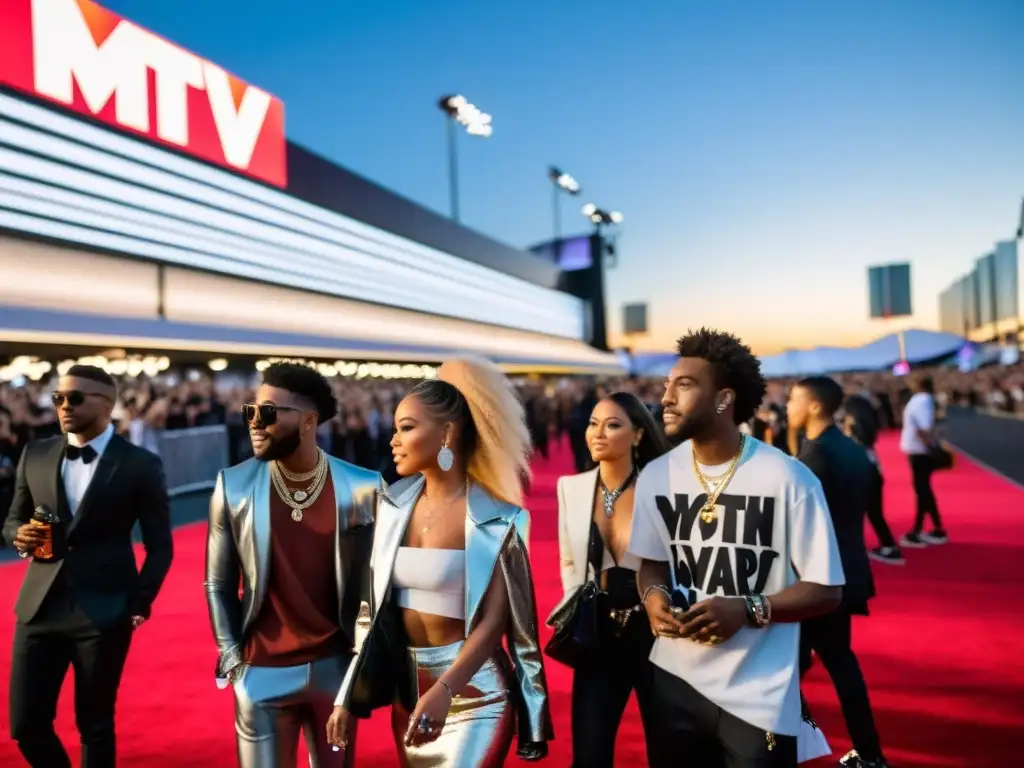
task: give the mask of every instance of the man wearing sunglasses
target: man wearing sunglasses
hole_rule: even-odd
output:
[[[234,688],[238,761],[241,768],[296,768],[299,734],[304,731],[312,768],[354,765],[354,748],[335,753],[326,742],[326,724],[356,644],[356,623],[368,584],[373,518],[380,475],[326,455],[316,446],[316,427],[336,416],[337,404],[329,382],[315,370],[302,364],[278,363],[267,367],[254,401],[242,406],[255,457],[221,472],[211,501],[205,584],[213,631],[219,652],[216,674],[219,684]]]
[[[30,564],[17,602],[10,689],[11,734],[29,765],[38,768],[69,768],[71,763],[52,726],[57,702],[69,665],[75,672],[75,715],[81,738],[82,768],[112,768],[115,764],[114,710],[119,683],[133,633],[150,616],[150,608],[171,565],[173,550],[167,490],[161,458],[116,436],[110,416],[118,394],[114,379],[99,367],[75,365],[60,377],[52,398],[64,436],[29,443],[17,468],[14,496],[2,534]],[[38,506],[55,513],[58,521],[51,526],[54,559],[37,560],[31,555],[43,540],[38,528],[29,522]],[[131,534],[136,523],[140,525],[146,554],[141,572],[137,569]]]

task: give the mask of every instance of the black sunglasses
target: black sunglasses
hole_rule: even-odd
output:
[[[57,391],[51,392],[51,401],[55,407],[60,408],[65,402],[72,407],[77,407],[82,405],[88,396],[107,398],[97,393],[87,393],[77,390],[73,390],[65,393]]]
[[[250,403],[241,405],[241,411],[246,422],[250,424],[253,422],[257,414],[261,423],[265,426],[270,426],[276,423],[279,411],[292,411],[297,412],[302,409],[291,407],[281,406],[271,403],[252,404]]]

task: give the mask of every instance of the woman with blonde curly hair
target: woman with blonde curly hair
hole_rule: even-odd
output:
[[[512,385],[496,367],[484,361],[460,359],[442,364],[437,379],[421,382],[396,409],[391,446],[400,480],[379,492],[368,593],[371,618],[369,631],[337,697],[335,711],[328,725],[328,740],[344,750],[351,716],[366,717],[376,708],[391,705],[393,731],[401,765],[407,768],[439,767],[489,768],[503,765],[517,730],[520,757],[531,761],[545,757],[552,733],[532,577],[527,552],[530,516],[523,508],[523,481],[528,478],[530,439],[522,405]]]

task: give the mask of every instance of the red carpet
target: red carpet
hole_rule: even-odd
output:
[[[937,491],[953,544],[909,553],[906,567],[875,566],[879,593],[871,617],[857,620],[855,644],[868,681],[884,745],[894,766],[963,766],[971,768],[1011,768],[1024,752],[1024,600],[1015,573],[1024,554],[1024,492],[962,459],[954,471],[936,477]],[[231,694],[217,689],[212,679],[213,653],[202,587],[204,524],[179,529],[175,564],[155,608],[154,620],[139,632],[129,659],[119,704],[119,750],[121,765],[178,768],[235,764]],[[559,596],[555,488],[556,477],[569,471],[568,455],[560,452],[549,462],[539,462],[530,506],[534,519],[532,552],[543,618]],[[889,436],[880,447],[887,474],[887,513],[897,534],[909,526],[913,501],[908,470]],[[804,689],[833,747],[836,759],[817,762],[815,766],[834,765],[849,746],[832,687],[821,670],[816,668]],[[548,667],[557,737],[547,764],[561,768],[570,762],[569,722],[570,674],[553,662]],[[364,768],[394,766],[387,716],[383,713],[361,729],[358,764]],[[8,649],[14,620],[10,610],[24,571],[20,562],[0,567],[0,640]],[[642,731],[633,707],[620,732],[617,765],[643,765]],[[0,696],[0,766],[23,764],[7,732],[7,692]],[[58,729],[67,746],[77,745],[69,684],[59,710]],[[6,689],[10,651],[0,654],[0,679]]]

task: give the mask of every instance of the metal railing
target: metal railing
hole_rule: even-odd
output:
[[[166,431],[155,431],[156,448],[163,461],[169,494],[173,496],[196,491],[212,489],[215,485],[218,472],[230,465],[228,428],[223,424]]]

